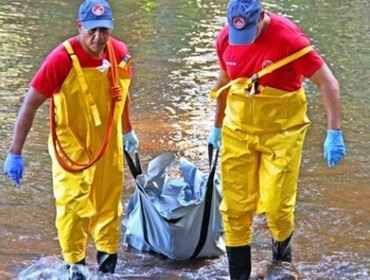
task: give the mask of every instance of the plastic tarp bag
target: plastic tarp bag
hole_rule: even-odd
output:
[[[182,157],[179,162],[182,179],[174,179],[166,174],[168,167],[173,164],[175,157],[172,153],[163,153],[151,161],[148,166],[147,174],[142,174],[139,158],[136,152],[135,157],[136,165],[130,155],[126,152],[126,158],[129,168],[135,179],[136,188],[128,203],[127,212],[123,224],[126,229],[124,239],[127,244],[139,250],[148,252],[153,251],[174,260],[184,260],[192,258],[201,258],[216,257],[224,254],[225,248],[222,237],[223,231],[220,213],[218,209],[221,200],[219,179],[215,174],[217,162],[218,150],[212,165],[213,152],[210,147],[209,152],[210,173],[206,174],[198,170],[196,166]]]

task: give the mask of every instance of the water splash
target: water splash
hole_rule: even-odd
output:
[[[56,257],[52,256],[53,257],[46,257],[42,258],[33,264],[29,267],[23,270],[16,279],[19,280],[69,280],[69,274],[67,264]],[[83,276],[84,276],[86,280],[95,280],[102,279],[97,276],[99,275],[94,275],[86,266],[78,265],[76,267]]]

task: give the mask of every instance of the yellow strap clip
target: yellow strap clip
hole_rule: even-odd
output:
[[[122,61],[119,63],[118,67],[122,68],[124,69],[129,63],[131,59],[131,56],[129,55],[125,55],[127,56],[123,57]]]

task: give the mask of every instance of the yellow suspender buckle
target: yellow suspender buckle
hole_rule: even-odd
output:
[[[249,81],[249,86],[248,83],[246,89],[245,87],[245,92],[250,96],[251,96],[255,95],[257,91],[256,90],[256,85],[258,78],[258,73],[254,74],[248,81]]]
[[[122,61],[119,63],[118,67],[122,68],[124,69],[130,61],[131,60],[131,56],[129,55],[125,55],[127,56],[123,57]]]

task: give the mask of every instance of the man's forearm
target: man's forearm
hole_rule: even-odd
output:
[[[32,126],[35,117],[36,111],[36,110],[32,108],[32,107],[25,103],[23,103],[23,104],[17,118],[12,141],[10,147],[9,152],[15,154],[21,154],[22,150],[28,134]]]
[[[322,95],[323,104],[326,112],[327,120],[327,124],[329,129],[337,129],[337,130],[341,129],[341,120],[340,97],[340,91],[338,83],[332,83],[332,84],[325,86],[325,85],[320,88]]]
[[[318,86],[320,90],[322,96],[323,106],[324,106],[327,118],[327,124],[329,129],[341,129],[341,121],[340,98],[340,87],[338,82],[326,64],[324,64],[319,70],[310,77],[310,80]]]
[[[45,101],[46,97],[38,92],[33,88],[31,87],[26,95],[25,99],[20,109],[16,122],[14,130],[13,137],[10,147],[9,152],[15,154],[21,154],[22,150],[28,134],[32,126],[36,113],[38,109]]]
[[[217,100],[217,106],[216,110],[215,119],[214,125],[219,128],[222,127],[223,120],[225,115],[226,102],[228,93],[228,89],[226,90],[224,90],[219,96]]]
[[[222,127],[223,120],[225,115],[225,111],[228,93],[229,89],[226,89],[222,91],[222,93],[218,96],[217,101],[217,105],[214,125],[219,128]],[[230,80],[225,70],[221,69],[219,75],[219,76],[213,89],[217,91],[219,89],[228,83]]]
[[[129,95],[128,93],[125,101],[125,105],[122,114],[122,132],[125,133],[129,132],[132,130],[131,121],[131,99]]]

